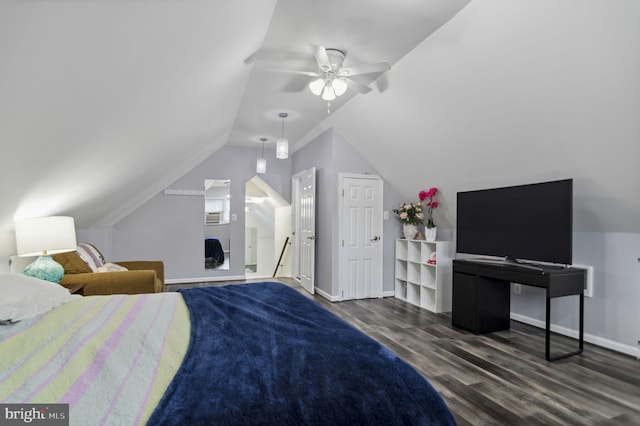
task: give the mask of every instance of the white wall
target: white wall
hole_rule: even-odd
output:
[[[0,232],[0,273],[9,273],[10,269],[9,266],[10,256],[17,253],[16,252],[15,232]]]

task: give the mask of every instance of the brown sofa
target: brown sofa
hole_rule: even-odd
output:
[[[117,264],[126,267],[128,271],[104,272],[70,273],[65,273],[60,283],[63,284],[78,284],[82,283],[86,284],[83,290],[85,296],[92,295],[123,294],[156,293],[164,291],[164,266],[162,261],[131,261],[129,262],[117,262]]]
[[[65,273],[60,283],[65,285],[74,284],[85,284],[83,291],[84,296],[93,295],[124,294],[156,293],[164,291],[164,265],[162,261],[137,261],[115,262],[115,264],[127,268],[127,271],[95,272],[81,259],[77,252],[69,252],[53,255],[54,259],[64,267]]]

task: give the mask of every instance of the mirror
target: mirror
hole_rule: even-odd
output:
[[[230,242],[230,180],[205,179],[205,183],[204,240],[204,263],[205,269],[229,270]]]

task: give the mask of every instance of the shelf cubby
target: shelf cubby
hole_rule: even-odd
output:
[[[451,297],[452,277],[451,273],[452,261],[449,241],[435,241],[396,239],[395,278],[395,296],[410,303],[434,312],[446,312],[451,310]]]

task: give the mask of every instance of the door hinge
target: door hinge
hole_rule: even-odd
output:
[[[344,240],[342,240],[342,247],[344,247]]]

